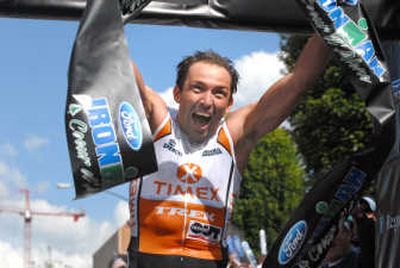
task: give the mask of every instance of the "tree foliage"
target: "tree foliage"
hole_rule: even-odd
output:
[[[349,76],[346,70],[333,58],[323,75],[303,97],[289,119],[292,134],[297,146],[293,142],[289,133],[282,129],[278,129],[263,138],[250,155],[248,165],[244,173],[240,197],[235,206],[234,223],[243,230],[246,238],[254,249],[258,249],[258,235],[259,229],[263,228],[267,231],[268,243],[270,246],[288,219],[292,210],[297,207],[304,194],[305,178],[314,178],[330,169],[333,165],[349,155],[363,148],[368,143],[372,128],[372,120],[366,110],[363,102],[354,91],[352,86],[348,80]],[[282,51],[281,58],[290,72],[308,37],[303,35],[282,36],[281,47]]]
[[[304,172],[301,166],[296,147],[289,133],[285,130],[280,128],[265,136],[257,145],[250,155],[248,164],[243,174],[243,179],[240,196],[235,205],[234,218],[234,222],[240,229],[244,231],[245,236],[254,250],[258,251],[259,240],[258,235],[261,228],[266,230],[269,246],[275,240],[278,234],[288,219],[290,213],[298,204],[304,193],[304,186],[303,182]]]
[[[293,135],[306,165],[306,169],[309,176],[314,176],[325,172],[329,169],[337,162],[343,158],[361,149],[368,143],[372,128],[372,120],[365,108],[364,102],[360,98],[354,91],[352,86],[349,81],[350,73],[340,64],[333,57],[324,74],[306,94],[290,117],[289,120],[293,129]],[[283,36],[281,43],[281,48],[283,52],[281,58],[285,63],[289,71],[293,68],[295,60],[298,56],[308,37],[303,35]]]

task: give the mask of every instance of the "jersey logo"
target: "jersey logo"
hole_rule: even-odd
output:
[[[166,149],[174,154],[179,155],[177,156],[182,156],[182,152],[181,152],[174,147],[176,147],[176,143],[174,139],[170,139],[169,141],[163,144],[163,148]]]
[[[213,243],[217,243],[220,241],[221,237],[221,228],[216,226],[205,223],[202,223],[195,221],[190,220],[187,237],[187,238],[199,240],[204,242]]]
[[[182,182],[192,184],[196,183],[201,179],[202,175],[202,169],[198,165],[191,163],[187,163],[180,165],[177,170],[177,178]]]
[[[222,153],[221,149],[217,148],[216,148],[209,150],[205,150],[203,151],[202,156],[208,157],[206,156],[212,156],[222,154]]]

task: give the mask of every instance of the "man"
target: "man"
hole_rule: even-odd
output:
[[[130,249],[130,267],[226,267],[226,258],[224,254],[226,227],[230,219],[234,199],[237,195],[242,173],[245,167],[249,154],[260,138],[280,125],[285,118],[289,115],[302,93],[306,91],[322,72],[328,60],[330,52],[318,36],[313,36],[306,45],[298,60],[293,72],[285,76],[270,87],[257,103],[251,104],[229,113],[234,100],[233,95],[237,88],[238,75],[230,61],[210,51],[197,53],[185,59],[179,64],[176,85],[173,91],[175,101],[180,105],[176,113],[171,113],[162,98],[154,91],[145,85],[137,67],[133,67],[148,121],[154,137],[154,143],[158,164],[158,171],[131,183],[131,207],[132,241]]]

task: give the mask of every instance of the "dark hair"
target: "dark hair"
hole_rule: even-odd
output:
[[[222,56],[215,52],[211,50],[205,51],[196,51],[193,55],[187,56],[177,65],[177,73],[176,84],[181,90],[183,87],[183,85],[187,77],[188,71],[191,66],[195,63],[200,62],[205,62],[223,67],[227,70],[231,77],[231,88],[230,88],[232,95],[237,92],[237,86],[239,78],[239,75],[236,69],[234,68],[233,63],[229,58]]]

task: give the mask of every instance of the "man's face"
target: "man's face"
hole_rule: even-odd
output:
[[[178,120],[180,126],[188,136],[190,141],[195,142],[201,142],[215,133],[221,119],[232,105],[232,98],[230,89],[231,83],[231,78],[229,72],[223,67],[213,64],[205,62],[196,62],[190,67],[182,89],[174,87],[174,99],[179,103]]]

